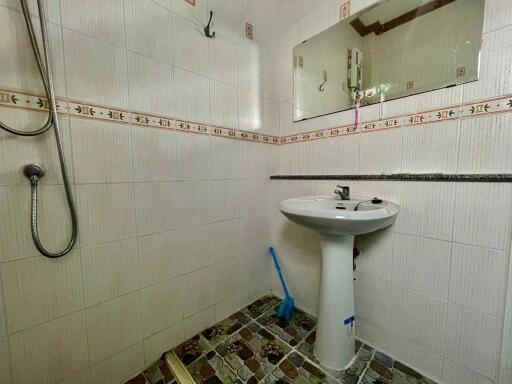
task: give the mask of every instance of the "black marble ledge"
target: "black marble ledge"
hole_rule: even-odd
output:
[[[276,175],[270,176],[270,179],[275,180],[370,180],[374,181],[378,180],[385,181],[425,181],[448,182],[480,182],[499,183],[512,182],[512,174],[454,174],[432,173],[413,174],[407,173],[399,173],[395,174],[363,175]]]

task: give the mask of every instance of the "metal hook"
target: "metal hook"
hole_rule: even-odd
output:
[[[325,69],[323,72],[323,77],[324,81],[322,83],[319,87],[320,88],[318,88],[320,92],[323,92],[325,90],[324,87],[324,86],[327,81],[327,72]]]
[[[210,38],[214,38],[215,36],[215,32],[211,33],[210,32],[210,26],[212,19],[213,15],[213,11],[210,11],[210,16],[209,21],[207,25],[204,29],[206,37]]]

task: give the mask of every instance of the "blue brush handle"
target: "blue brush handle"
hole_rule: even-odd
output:
[[[270,246],[269,249],[277,272],[284,290],[286,298],[290,297],[281,269],[276,253],[274,247]]]

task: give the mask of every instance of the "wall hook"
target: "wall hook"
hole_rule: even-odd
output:
[[[323,72],[323,79],[324,81],[320,85],[318,89],[320,92],[324,92],[324,86],[327,81],[327,72],[325,69]]]
[[[204,29],[206,37],[210,38],[214,38],[215,36],[215,32],[211,33],[210,31],[210,27],[213,15],[213,11],[210,11],[210,16],[209,21],[207,25]]]

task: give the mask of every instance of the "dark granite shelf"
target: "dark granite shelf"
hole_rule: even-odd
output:
[[[439,173],[435,174],[411,174],[406,173],[402,174],[398,174],[362,175],[278,175],[270,176],[270,179],[277,180],[370,180],[393,181],[426,181],[449,182],[498,182],[502,183],[507,182],[512,182],[512,174],[443,174]]]

